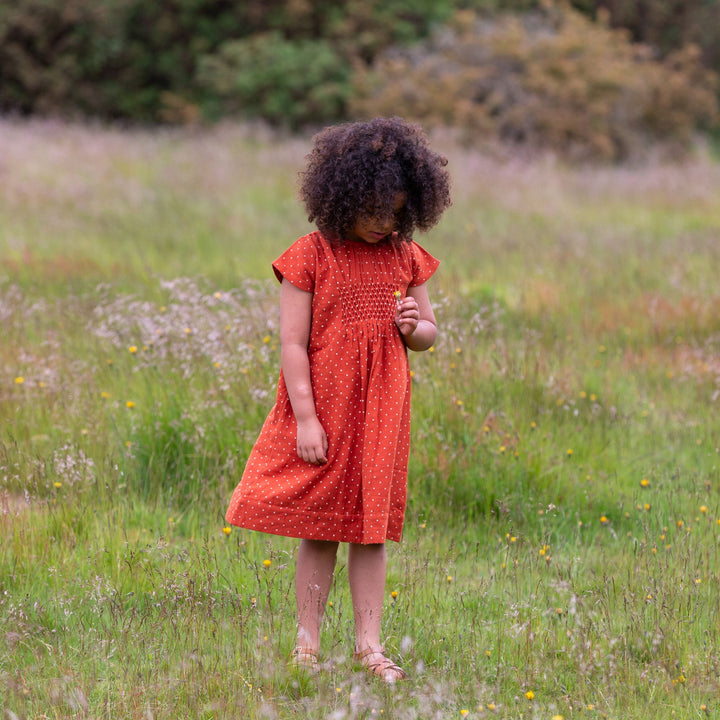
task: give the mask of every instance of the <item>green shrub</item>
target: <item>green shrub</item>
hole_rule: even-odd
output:
[[[551,6],[542,13],[484,19],[471,12],[458,13],[453,23],[416,48],[387,51],[370,70],[358,69],[353,82],[357,94],[350,110],[357,115],[401,113],[430,125],[450,125],[460,128],[468,139],[495,138],[517,145],[549,149],[575,160],[598,159],[615,161],[639,154],[649,142],[661,141],[677,152],[687,148],[696,128],[712,126],[718,122],[717,78],[701,64],[698,51],[689,45],[660,63],[646,46],[632,44],[626,32],[595,23],[570,8]]]
[[[307,40],[287,41],[277,31],[225,43],[216,54],[201,57],[198,67],[198,85],[206,91],[208,97],[217,99],[219,113],[263,118],[273,123],[296,128],[301,125],[341,117],[348,99],[350,69],[328,42]]]

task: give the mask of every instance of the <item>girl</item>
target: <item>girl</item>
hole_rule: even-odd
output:
[[[420,128],[395,117],[328,127],[316,136],[306,169],[301,175],[301,197],[318,230],[298,239],[272,266],[280,283],[281,369],[275,404],[265,422],[227,511],[227,521],[233,525],[301,539],[296,567],[297,641],[293,656],[296,665],[318,669],[319,632],[332,581],[339,541],[349,543],[348,570],[355,622],[355,658],[372,674],[390,683],[408,676],[386,655],[379,639],[386,570],[385,540],[400,541],[404,518],[410,430],[410,376],[406,349],[426,351],[436,339],[436,323],[425,284],[440,263],[412,240],[413,231],[432,228],[451,202],[445,158],[433,152]]]

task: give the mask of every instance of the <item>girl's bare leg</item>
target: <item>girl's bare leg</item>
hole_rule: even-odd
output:
[[[337,542],[321,541],[302,539],[298,551],[295,580],[298,624],[297,631],[297,647],[317,653],[319,649],[319,641],[320,629],[332,582],[338,546]]]
[[[355,654],[369,670],[387,682],[392,682],[407,676],[404,672],[385,656],[380,640],[380,635],[386,572],[386,550],[384,544],[363,545],[359,544],[349,544],[348,571],[354,613],[356,641]]]

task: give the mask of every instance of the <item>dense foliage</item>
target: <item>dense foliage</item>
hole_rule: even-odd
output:
[[[393,58],[402,57],[409,77],[422,84],[404,94],[416,99],[410,105],[392,105],[391,112],[434,121],[447,118],[478,133],[570,150],[574,155],[623,158],[638,140],[662,138],[680,148],[697,127],[714,123],[716,100],[710,96],[714,82],[704,69],[720,69],[720,7],[702,0],[652,0],[642,3],[614,0],[574,0],[568,5],[547,0],[251,0],[169,0],[160,4],[129,0],[18,0],[0,4],[0,113],[91,116],[135,122],[193,122],[227,117],[258,118],[292,129],[346,119],[355,111],[385,107],[391,96],[368,100],[369,74],[372,69],[374,86],[388,87],[398,70]],[[426,82],[440,93],[438,107],[423,110],[416,100],[427,93]],[[539,19],[554,32],[550,39],[532,32]],[[443,46],[443,38],[454,37],[470,55]],[[458,16],[483,18],[458,30]],[[628,27],[628,35],[609,32],[610,27]],[[415,61],[419,58],[433,77],[426,77]],[[468,97],[465,92],[479,83],[483,89]],[[515,13],[513,22],[499,18],[507,12]],[[570,4],[585,14],[581,17],[570,13]],[[448,63],[455,66],[456,78],[447,74]],[[489,34],[495,38],[487,49],[482,47]],[[567,18],[559,30],[557,16]],[[437,87],[438,73],[446,87]]]
[[[427,125],[457,126],[468,139],[496,138],[518,145],[559,150],[573,159],[619,160],[630,157],[657,140],[676,151],[688,146],[695,128],[717,121],[716,78],[701,64],[697,50],[690,45],[657,61],[647,46],[631,43],[624,31],[613,30],[568,8],[555,8],[548,12],[484,19],[465,11],[427,41],[407,49],[393,49],[384,54],[370,71],[357,72],[354,110],[363,115],[390,114],[398,106]]]

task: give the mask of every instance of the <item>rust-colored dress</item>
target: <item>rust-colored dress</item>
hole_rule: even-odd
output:
[[[313,295],[311,328],[308,351],[317,416],[328,436],[328,463],[319,466],[302,461],[296,450],[296,423],[282,372],[278,384],[276,402],[264,424],[248,460],[241,481],[233,493],[226,517],[229,524],[290,537],[369,544],[400,540],[404,519],[410,432],[410,376],[406,348],[394,321],[397,289],[405,296],[408,287],[425,283],[440,263],[415,242],[408,243],[393,237],[374,245],[359,241],[331,244],[317,231],[298,239],[273,265],[276,276]]]

